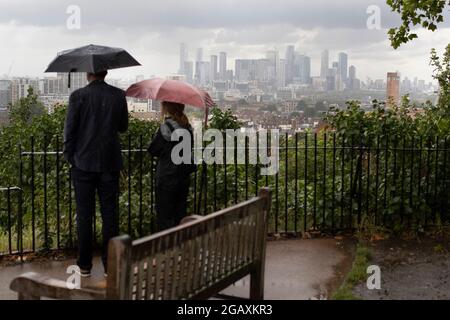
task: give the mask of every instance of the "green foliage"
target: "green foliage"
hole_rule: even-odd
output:
[[[448,44],[445,51],[443,55],[442,62],[437,54],[435,49],[432,49],[431,56],[431,65],[435,68],[434,73],[435,73],[434,78],[438,81],[440,89],[439,93],[439,97],[438,108],[442,109],[443,116],[450,116],[450,44]]]
[[[435,31],[439,23],[443,22],[444,18],[443,12],[445,7],[450,4],[450,0],[386,0],[387,4],[393,9],[391,10],[401,14],[402,25],[396,28],[391,28],[388,32],[392,47],[396,49],[402,44],[410,41],[418,37],[416,33],[412,32],[411,29],[416,26],[420,26],[431,31]]]
[[[353,294],[352,290],[354,286],[364,281],[367,277],[367,268],[371,259],[371,254],[370,250],[366,247],[358,245],[354,262],[350,271],[347,275],[341,287],[333,294],[332,299],[335,300],[360,300],[361,298]]]
[[[232,113],[230,110],[224,110],[224,111],[217,107],[214,108],[210,110],[212,117],[208,127],[221,130],[230,129],[237,129],[241,127],[241,125],[237,119]]]
[[[46,112],[45,108],[42,103],[38,100],[38,96],[34,92],[32,87],[29,87],[26,98],[21,98],[18,102],[9,106],[9,110],[10,118],[11,122],[22,124],[29,124],[34,117],[44,114]]]

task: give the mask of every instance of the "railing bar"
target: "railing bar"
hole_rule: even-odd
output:
[[[138,232],[140,237],[144,236],[143,231],[143,180],[143,152],[140,152],[139,155],[139,207],[139,221]],[[143,147],[143,137],[141,133],[139,136],[139,142],[140,148],[142,151]]]
[[[323,163],[322,192],[323,190],[322,199],[322,219],[321,226],[322,230],[324,230],[326,225],[326,181],[327,169],[326,171],[327,161],[326,157],[327,155],[327,134],[323,132],[323,146],[324,144],[323,151]]]
[[[295,192],[294,198],[295,196],[294,203],[294,229],[296,236],[298,233],[298,132],[296,132],[295,135],[295,179],[294,194]]]
[[[288,135],[286,132],[285,139],[285,183],[284,187],[285,199],[285,206],[284,211],[285,221],[284,226],[285,232],[288,232],[288,197],[289,193],[288,186]]]
[[[56,157],[56,207],[57,227],[57,248],[59,249],[61,248],[60,241],[60,159],[59,154],[60,156],[59,149],[59,138],[57,135],[56,140],[56,150],[57,148]]]
[[[308,159],[308,135],[309,134],[305,133],[304,140],[304,159],[305,157],[304,166],[304,201],[303,205],[304,209],[303,222],[303,231],[306,232],[307,230],[307,200],[308,196],[307,192],[307,188],[308,178],[307,180],[308,174],[308,165],[307,167]]]
[[[128,221],[128,234],[130,235],[132,234],[131,217],[131,190],[132,186],[131,177],[131,172],[132,168],[131,163],[131,136],[132,135],[128,134],[128,146],[129,150],[128,155],[128,168],[127,172],[128,192],[128,217],[127,215]]]

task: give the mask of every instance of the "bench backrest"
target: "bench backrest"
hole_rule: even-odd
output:
[[[128,236],[122,236],[112,239],[109,245],[107,291],[107,298],[114,299],[146,299],[144,300],[206,298],[223,289],[244,276],[257,270],[264,273],[265,247],[267,232],[267,223],[270,206],[270,190],[261,188],[259,196],[252,199],[193,221],[132,242]]]

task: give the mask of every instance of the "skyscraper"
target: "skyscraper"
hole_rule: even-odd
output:
[[[196,54],[196,61],[200,61],[199,62],[203,61],[203,48],[198,48]]]
[[[387,74],[387,97],[386,106],[391,107],[399,103],[400,101],[400,78],[397,72],[390,72],[388,73]]]
[[[326,79],[328,74],[329,64],[329,54],[328,50],[324,50],[322,53],[321,58],[321,68],[320,77],[324,79]]]
[[[279,57],[279,53],[277,49],[275,49],[266,52],[266,58],[269,62],[268,72],[269,76],[269,79],[275,83],[277,87],[284,87],[286,82],[286,78],[285,74],[286,68],[286,63],[285,59],[280,59]]]
[[[214,81],[217,80],[218,76],[218,59],[217,55],[211,55],[210,60],[210,81]]]
[[[356,79],[356,67],[352,65],[349,68],[349,79],[351,80]]]
[[[348,75],[348,56],[346,53],[342,52],[340,52],[338,56],[338,72],[342,81],[345,83],[347,81]]]
[[[286,65],[286,84],[288,84],[292,83],[294,77],[295,72],[294,67],[296,54],[295,51],[295,46],[291,45],[288,45],[286,51],[285,57]]]
[[[276,67],[278,63],[277,64],[277,60],[279,60],[278,52],[274,50],[272,50],[266,52],[266,58],[268,61],[268,76],[270,81],[272,82],[276,82],[277,77],[276,74]]]
[[[220,52],[219,57],[219,74],[220,80],[226,80],[227,62],[227,56],[226,52]]]
[[[195,71],[195,77],[196,83],[200,83],[201,82],[200,80],[201,74],[200,76],[201,70],[200,70],[203,60],[203,50],[202,48],[198,48],[196,52]]]
[[[207,86],[210,82],[211,81],[210,76],[211,70],[211,66],[209,61],[198,61],[197,63],[199,72],[197,76],[197,84],[201,86]]]
[[[304,84],[310,84],[311,80],[311,58],[305,55],[300,55],[300,61],[299,65],[300,69],[300,75],[301,83]]]
[[[311,60],[308,56],[296,53],[293,68],[293,81],[297,83],[304,84],[308,84],[310,83],[311,73]]]
[[[359,90],[360,88],[360,79],[359,81],[356,77],[356,67],[352,65],[352,66],[349,67],[349,72],[348,85],[348,89],[355,90]]]
[[[237,81],[247,81],[254,80],[255,76],[255,61],[257,60],[249,59],[236,59],[235,62],[235,77]]]
[[[184,68],[184,74],[187,82],[192,83],[193,83],[193,62],[191,61],[185,61]]]
[[[177,73],[181,74],[185,74],[185,63],[188,59],[188,53],[187,48],[185,43],[181,43],[180,46],[180,51],[179,72]]]
[[[286,60],[284,59],[278,59],[277,64],[276,70],[277,80],[277,87],[285,87],[286,85]]]

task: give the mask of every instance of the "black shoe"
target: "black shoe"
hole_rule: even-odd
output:
[[[81,269],[80,267],[80,273],[81,277],[90,277],[91,275],[91,270],[85,269]]]

